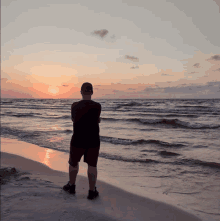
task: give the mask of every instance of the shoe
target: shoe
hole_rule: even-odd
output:
[[[87,199],[91,199],[90,200],[94,199],[99,196],[99,192],[96,190],[96,186],[95,188],[95,191],[89,190],[88,194]]]
[[[70,187],[69,181],[67,184],[63,186],[63,190],[68,192],[72,194],[75,194],[75,189],[76,185],[71,185]]]

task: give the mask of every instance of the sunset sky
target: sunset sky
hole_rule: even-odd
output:
[[[94,92],[92,99],[126,99],[155,98],[159,99],[168,98],[220,98],[220,33],[219,29],[220,19],[220,5],[219,0],[158,0],[154,1],[138,0],[49,0],[1,0],[1,98],[64,98],[81,99],[80,89],[83,82],[89,82],[93,84]]]

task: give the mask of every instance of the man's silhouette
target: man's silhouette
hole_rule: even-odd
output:
[[[70,145],[69,170],[69,181],[63,188],[64,190],[74,194],[75,192],[75,184],[76,178],[79,168],[79,162],[83,154],[84,156],[84,162],[88,163],[88,168],[89,190],[88,199],[93,199],[99,195],[99,194],[95,187],[97,178],[97,165],[100,147],[99,125],[100,121],[101,108],[101,104],[91,100],[91,97],[93,93],[93,88],[91,83],[85,82],[81,88],[81,92],[83,99],[78,102],[74,102],[71,107],[71,115],[73,123],[73,133]]]

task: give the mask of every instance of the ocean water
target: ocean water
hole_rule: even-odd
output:
[[[99,156],[108,166],[111,171],[109,175],[113,178],[119,177],[125,183],[128,178],[133,182],[128,184],[137,187],[144,191],[153,190],[176,199],[185,207],[189,208],[201,217],[209,217],[215,220],[220,220],[220,99],[117,99],[113,100],[93,99],[102,105],[100,132],[101,147]],[[43,147],[69,153],[69,145],[73,130],[70,112],[72,102],[80,100],[64,99],[1,99],[1,136],[7,138],[14,138]]]

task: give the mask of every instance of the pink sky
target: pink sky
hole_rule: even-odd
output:
[[[219,6],[213,1],[204,1],[200,8],[192,5],[189,0],[183,1],[175,1],[175,5],[163,0],[159,0],[160,7],[155,3],[150,4],[146,1],[133,1],[126,3],[115,1],[105,4],[101,1],[97,5],[87,2],[76,4],[70,4],[65,0],[61,4],[58,0],[32,3],[18,4],[18,2],[9,0],[2,3],[2,33],[1,98],[66,98],[81,99],[80,88],[85,81],[93,84],[94,90],[93,99],[166,98],[220,98],[220,49],[219,40],[220,36],[216,31],[215,24],[220,18]],[[202,12],[204,8],[209,9],[205,18]],[[84,18],[89,18],[87,23]],[[56,15],[58,10],[60,16]]]

